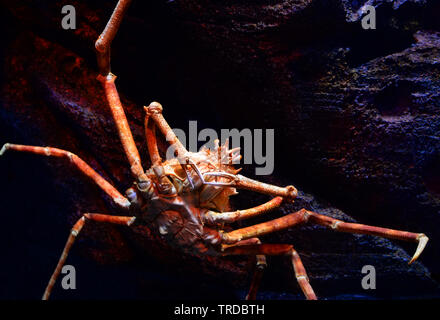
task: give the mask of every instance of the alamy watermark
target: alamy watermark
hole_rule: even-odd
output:
[[[66,274],[62,279],[61,284],[62,288],[66,290],[72,289],[76,289],[76,270],[74,266],[70,265],[64,265],[61,272],[62,274]]]
[[[366,30],[371,29],[376,29],[376,10],[374,6],[370,5],[366,5],[361,8],[361,14],[365,14],[361,20],[361,22],[362,28]]]
[[[198,152],[201,148],[205,147],[213,151],[215,150],[215,141],[219,140],[222,145],[229,139],[229,149],[240,148],[242,157],[241,160],[237,158],[233,160],[227,157],[220,157],[221,164],[254,164],[259,166],[255,168],[255,175],[271,175],[274,169],[274,129],[253,129],[245,128],[241,130],[235,129],[220,129],[220,136],[215,129],[207,128],[198,131],[197,125],[197,121],[189,121],[188,136],[184,130],[177,128],[173,128],[173,132],[188,151],[193,152]],[[169,147],[166,153],[166,158],[171,159],[175,157],[175,151],[173,147]],[[172,136],[166,136],[167,141],[172,141]],[[198,148],[200,143],[204,144]]]
[[[61,13],[66,15],[62,18],[61,23],[61,25],[63,29],[67,30],[72,29],[76,29],[76,10],[74,6],[72,5],[64,5],[62,8]]]
[[[364,290],[376,289],[376,271],[374,266],[370,265],[364,265],[361,271],[362,273],[363,274],[367,274],[362,278],[361,285]]]

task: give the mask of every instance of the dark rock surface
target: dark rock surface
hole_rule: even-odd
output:
[[[271,216],[277,217],[302,207],[345,220],[426,233],[432,239],[419,262],[408,268],[406,263],[416,246],[372,237],[334,233],[320,227],[306,226],[266,237],[265,242],[292,243],[300,253],[319,297],[333,299],[438,297],[439,262],[440,152],[439,88],[440,84],[440,26],[435,14],[440,8],[436,1],[370,1],[377,9],[377,30],[363,30],[360,25],[360,9],[368,1],[238,1],[154,1],[146,5],[135,0],[113,45],[112,66],[126,112],[144,163],[148,164],[143,135],[143,106],[156,99],[164,105],[164,115],[173,127],[188,129],[188,120],[197,120],[200,128],[275,128],[275,173],[262,179],[279,185],[294,184],[304,192],[293,207],[285,207]],[[79,29],[67,31],[60,28],[61,5],[48,1],[16,1],[12,3],[2,2],[1,25],[8,31],[0,53],[3,59],[0,101],[0,143],[7,142],[59,147],[76,153],[122,191],[130,185],[130,176],[113,123],[96,76],[96,67],[93,44],[113,9],[113,2],[71,2],[77,10]],[[0,269],[3,298],[39,298],[62,249],[70,227],[83,212],[117,212],[102,194],[62,161],[21,154],[7,153],[0,161],[2,211],[8,227],[1,237],[6,261]],[[141,240],[142,229],[133,233],[121,228],[91,225],[74,248],[70,260],[81,272],[78,288],[74,293],[58,290],[54,295],[63,298],[104,298],[243,297],[249,281],[250,261],[231,258],[225,268],[202,266],[156,247],[151,239]],[[271,257],[260,297],[282,299],[302,298],[286,260]],[[362,265],[375,265],[377,274],[377,291],[364,291],[360,286]],[[244,192],[232,200],[236,208],[243,208],[259,204],[267,199]],[[245,165],[244,173],[252,177],[253,168]],[[183,287],[195,287],[191,297]]]

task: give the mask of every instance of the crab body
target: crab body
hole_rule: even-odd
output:
[[[222,241],[222,224],[218,223],[211,225],[206,225],[203,217],[206,212],[212,209],[220,212],[224,212],[230,209],[229,197],[238,193],[235,188],[204,184],[200,177],[194,172],[187,172],[175,157],[163,162],[159,168],[152,168],[146,171],[149,182],[147,188],[147,192],[140,190],[137,182],[126,191],[127,197],[130,201],[135,213],[137,224],[146,224],[155,235],[163,240],[168,245],[187,254],[195,255],[201,257],[206,254],[213,255],[218,255]],[[203,148],[197,153],[186,154],[197,167],[201,175],[222,170],[233,175],[238,172],[231,163],[222,163],[227,161],[234,162],[239,158],[238,150],[228,150],[227,142],[221,147],[216,140],[214,150]],[[164,180],[171,183],[174,192],[168,195],[160,194],[161,184]],[[213,180],[221,181],[226,179],[222,177],[218,178],[207,178]]]

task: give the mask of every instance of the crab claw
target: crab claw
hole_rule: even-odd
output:
[[[418,246],[414,255],[408,264],[412,264],[420,255],[423,251],[429,239],[426,235],[422,233],[423,234],[419,234],[417,238],[418,244]]]

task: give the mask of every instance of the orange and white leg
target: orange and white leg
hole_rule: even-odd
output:
[[[157,102],[153,102],[147,107],[144,108],[149,118],[153,120],[156,126],[166,139],[174,150],[174,154],[180,159],[183,159],[188,152],[173,131],[163,116],[162,112],[163,108],[161,104]],[[182,160],[181,161],[182,163],[186,163]]]
[[[264,235],[270,233],[286,229],[293,226],[308,222],[325,226],[335,231],[373,235],[391,239],[395,239],[419,243],[416,251],[409,263],[413,262],[419,257],[426,245],[429,239],[424,233],[414,233],[410,232],[353,223],[348,223],[323,215],[303,209],[297,212],[289,214],[283,217],[223,234],[223,240],[226,243],[234,243],[243,240]]]
[[[414,262],[420,255],[423,251],[429,239],[424,233],[415,233],[367,225],[354,223],[349,223],[345,222],[320,214],[311,211],[307,211],[309,221],[313,223],[325,226],[336,231],[360,234],[365,234],[377,236],[392,239],[394,239],[418,243],[416,251],[409,263],[410,264]]]
[[[139,180],[144,174],[138,150],[136,146],[124,111],[114,82],[116,78],[115,74],[110,73],[105,76],[98,75],[98,80],[102,83],[111,112],[116,125],[117,129],[123,148],[128,160],[133,177]]]
[[[292,245],[278,244],[257,244],[253,245],[234,246],[224,249],[223,254],[226,255],[284,255],[290,257],[297,281],[306,298],[309,300],[317,300],[316,294],[310,284],[306,271],[298,253],[294,249]]]
[[[129,162],[131,171],[133,176],[140,181],[144,181],[144,171],[141,164],[139,153],[134,141],[125,113],[123,109],[115,83],[116,76],[110,71],[110,50],[111,44],[119,28],[125,13],[131,1],[129,0],[119,0],[117,5],[104,30],[96,42],[95,45],[100,73],[97,78],[102,83],[109,106],[114,120],[116,124],[117,130],[126,155]]]
[[[247,209],[230,212],[217,212],[209,210],[202,214],[203,222],[209,224],[213,225],[221,223],[231,223],[261,215],[277,208],[281,205],[283,201],[283,197],[275,197],[269,201],[259,206]]]
[[[266,259],[265,255],[256,255],[256,264],[251,283],[250,288],[246,296],[246,300],[256,300],[256,296],[259,288],[264,271],[266,269],[267,265]],[[241,241],[233,245],[223,245],[223,249],[240,246],[246,246],[250,245],[261,244],[261,241],[257,238],[252,238],[245,240]]]
[[[76,238],[87,220],[91,220],[99,222],[103,222],[115,224],[124,225],[130,226],[134,221],[135,217],[116,216],[106,215],[104,214],[86,213],[76,222],[72,229],[57,265],[50,279],[42,298],[44,300],[48,299],[55,283],[67,258],[69,252]]]
[[[156,133],[156,127],[154,123],[150,121],[149,122],[150,116],[147,107],[144,107],[145,111],[146,111],[144,123],[146,140],[147,142],[148,151],[152,165],[153,166],[157,166],[161,164],[162,160],[160,156],[157,144]]]
[[[5,143],[0,151],[0,156],[9,150],[24,152],[46,156],[63,158],[67,159],[75,166],[86,176],[96,183],[107,195],[109,195],[116,204],[124,208],[128,208],[130,205],[130,201],[123,196],[107,181],[94,170],[84,161],[76,155],[70,152],[61,149],[49,147],[45,147],[21,145]]]
[[[104,30],[97,40],[95,44],[95,49],[96,49],[98,65],[102,76],[105,76],[110,73],[110,50],[111,44],[119,28],[125,13],[129,6],[132,0],[119,0]]]
[[[286,199],[290,200],[294,200],[297,196],[298,193],[296,187],[292,186],[281,187],[265,183],[248,178],[242,175],[235,175],[235,177],[231,184],[231,186],[236,188],[243,189],[274,196],[280,196]]]
[[[284,187],[281,187],[265,183],[245,177],[245,176],[237,174],[232,174],[225,172],[221,171],[211,172],[206,172],[202,174],[199,170],[196,164],[191,161],[191,159],[185,159],[188,163],[195,171],[199,177],[203,184],[221,186],[238,188],[256,192],[273,196],[279,196],[292,201],[297,197],[298,193],[296,188],[292,185]],[[207,177],[212,177],[223,178],[223,182],[213,181],[207,181]]]

